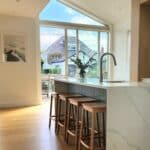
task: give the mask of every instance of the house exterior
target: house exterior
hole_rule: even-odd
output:
[[[65,47],[64,42],[65,38],[66,37],[62,36],[49,46],[46,51],[41,54],[41,56],[44,62],[43,67],[43,69],[47,69],[56,68],[56,66],[60,68],[62,72],[64,72],[64,68],[63,68],[65,60]],[[76,38],[72,36],[70,36],[67,38],[68,42],[68,59],[75,56],[76,54]],[[88,58],[92,56],[95,52],[87,46],[84,42],[80,40],[79,43],[80,48],[79,48],[82,53]],[[76,68],[74,63],[70,61],[70,63],[68,65],[69,75],[72,76],[75,74],[75,70]]]

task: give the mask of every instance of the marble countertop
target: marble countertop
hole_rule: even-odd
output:
[[[83,80],[75,78],[67,77],[53,77],[50,79],[54,79],[53,80],[62,82],[67,83],[81,85],[93,87],[98,88],[107,89],[117,87],[128,87],[143,86],[150,86],[150,84],[148,84],[140,82],[132,82],[126,81],[119,83],[112,83],[106,82],[100,83],[99,79],[94,78],[90,79],[89,77],[89,79],[85,79]]]

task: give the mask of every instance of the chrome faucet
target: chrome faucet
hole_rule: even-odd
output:
[[[111,56],[112,56],[114,63],[115,67],[117,64],[116,59],[114,55],[111,53],[107,52],[103,54],[102,55],[100,58],[100,82],[103,82],[103,60],[104,56],[110,55]]]

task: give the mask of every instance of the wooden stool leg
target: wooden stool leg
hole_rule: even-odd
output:
[[[68,115],[67,128],[66,130],[69,130],[70,126],[70,121],[71,109],[71,104],[68,104],[68,108],[69,110]],[[68,139],[69,135],[67,131],[66,136],[66,141],[68,145]]]
[[[94,133],[95,127],[94,123],[95,119],[94,120],[95,114],[96,113],[92,112],[91,121],[91,132],[90,145],[90,150],[94,150]]]
[[[67,125],[68,111],[68,100],[66,100],[65,105],[65,114],[64,127],[64,139],[66,142],[66,136],[67,130],[66,129]]]
[[[60,121],[61,111],[61,101],[58,97],[58,114],[57,127],[57,133],[56,131],[57,135],[59,132],[59,128],[58,121]]]
[[[50,101],[50,107],[49,120],[49,129],[51,127],[51,123],[52,113],[52,106],[53,100],[53,96],[51,94]]]
[[[104,143],[104,147],[106,147],[106,135],[105,122],[105,113],[103,111],[102,116],[103,123],[102,121],[103,125],[102,123],[103,131],[103,137]]]
[[[89,121],[89,113],[90,112],[86,111],[86,126],[87,126],[85,130],[85,135],[88,137],[90,135],[89,130],[90,129],[89,126],[90,128]],[[87,138],[87,140],[88,140],[88,139]]]
[[[56,97],[55,110],[55,114],[56,118],[55,123],[55,134],[57,132],[57,128],[58,118],[58,94]]]
[[[79,107],[78,106],[74,109],[76,109],[76,114],[77,112],[76,117],[76,125],[75,129],[76,127],[75,132],[76,132],[75,135],[76,133],[75,142],[76,146],[76,150],[78,150],[78,146],[79,142],[78,137],[79,139],[79,130],[78,132],[79,126]]]
[[[82,149],[81,148],[81,143],[83,131],[84,126],[85,122],[85,110],[83,108],[82,110],[81,117],[82,115],[81,121],[81,125],[79,139],[78,150]]]
[[[99,113],[96,113],[97,121],[97,126],[98,138],[99,136],[98,141],[98,146],[101,147],[101,133],[99,121]]]

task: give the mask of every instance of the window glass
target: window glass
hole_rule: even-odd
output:
[[[103,53],[109,52],[109,33],[107,32],[100,32],[100,42],[99,40],[100,46],[100,56],[104,54]],[[104,56],[103,63],[103,77],[104,79],[108,79],[108,71],[109,65],[108,67],[109,62],[109,58],[107,55],[105,58]]]
[[[60,74],[65,75],[65,51],[64,45],[65,41],[64,36],[64,29],[49,27],[41,27],[40,30],[40,34],[41,52],[41,65],[42,71],[43,73]]]
[[[93,58],[93,60],[91,64],[89,64],[89,66],[86,71],[87,73],[86,72],[86,77],[93,78],[98,76],[98,32],[94,31],[89,31],[79,30],[79,57],[81,58],[82,62],[86,64],[89,60],[91,58]]]
[[[77,66],[75,64],[71,59],[76,59],[74,58],[79,57],[81,59],[84,64],[86,64],[89,60],[91,58],[93,59],[92,63],[90,63],[88,68],[86,70],[86,77],[91,78],[96,78],[100,76],[100,57],[103,53],[108,52],[109,52],[109,32],[87,31],[89,30],[78,30],[78,37],[77,34],[77,30],[75,29],[67,29],[67,39],[65,39],[65,30],[62,28],[58,28],[41,26],[40,30],[41,52],[41,63],[42,73],[58,74],[63,75],[67,75],[74,78],[79,70],[77,70]],[[103,75],[104,79],[108,79],[109,57],[106,56],[103,61]],[[77,46],[77,40],[78,42],[78,49]],[[69,74],[64,74],[67,72]],[[66,44],[66,48],[65,50],[65,46]],[[67,59],[67,64],[66,62]]]
[[[71,8],[66,6],[59,2],[55,0],[50,0],[50,1],[47,5],[43,10],[40,15],[40,20],[47,20],[61,22],[65,22],[79,24],[93,25],[104,26],[104,25],[98,22],[83,14],[82,14],[75,10]]]
[[[68,76],[73,77],[75,77],[76,73],[76,66],[71,60],[71,59],[75,59],[77,55],[77,43],[76,30],[68,29],[67,32],[67,39],[68,43],[67,44],[68,58]]]

